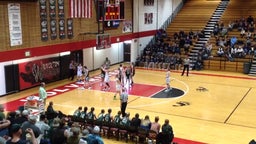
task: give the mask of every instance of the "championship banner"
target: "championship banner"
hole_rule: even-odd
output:
[[[47,13],[46,0],[40,0],[39,3],[40,17],[42,19],[46,19],[47,17]]]
[[[64,18],[64,0],[58,0],[58,17],[60,18]]]
[[[67,36],[69,39],[73,38],[73,19],[69,18],[68,20],[67,18]]]
[[[50,0],[49,3],[49,13],[50,19],[55,19],[56,17],[56,0]]]
[[[21,21],[20,8],[20,4],[16,3],[9,3],[8,6],[8,11],[9,25],[10,41],[10,45],[13,46],[22,45],[22,34]]]
[[[47,83],[48,82],[55,81],[59,80],[60,76],[60,62],[58,57],[54,57],[56,58],[51,58],[39,60],[32,61],[21,63],[19,65],[19,76],[20,90],[21,90],[32,87],[37,85],[42,81]]]
[[[41,40],[43,41],[47,41],[48,39],[48,26],[47,22],[48,24],[47,17],[47,11],[46,0],[40,0],[39,2],[40,18],[41,35]]]
[[[50,22],[50,34],[51,40],[55,40],[57,37],[57,23],[56,19],[51,19]]]
[[[64,39],[66,37],[65,30],[65,20],[63,19],[59,19],[59,39]]]

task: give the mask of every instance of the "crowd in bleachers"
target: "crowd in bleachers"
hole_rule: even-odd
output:
[[[1,104],[0,111],[1,120],[0,129],[0,143],[7,144],[11,142],[26,142],[30,141],[30,143],[35,144],[100,144],[104,144],[102,136],[107,136],[107,138],[115,137],[117,140],[122,139],[139,142],[144,142],[154,140],[158,143],[170,143],[173,139],[174,136],[172,127],[167,118],[163,124],[159,124],[159,118],[157,115],[152,122],[147,114],[144,118],[140,118],[140,114],[136,113],[131,119],[128,112],[123,117],[120,110],[116,114],[112,114],[112,109],[108,109],[107,112],[103,109],[96,115],[94,106],[89,109],[86,107],[82,108],[81,106],[76,109],[72,115],[67,115],[53,109],[53,102],[50,102],[46,111],[40,114],[39,121],[36,115],[31,113],[29,109],[20,109],[9,113],[5,116],[3,107]],[[30,136],[28,139],[27,132],[31,128]]]
[[[195,32],[191,30],[188,32],[182,31],[176,32],[171,36],[170,36],[163,30],[159,30],[156,35],[155,43],[151,43],[146,46],[143,51],[142,54],[137,57],[136,61],[136,65],[139,66],[143,66],[148,69],[150,68],[155,69],[167,69],[167,68],[179,70],[182,64],[182,58],[184,55],[188,55],[190,50],[194,43],[194,42],[198,40],[198,38],[203,37],[203,31],[197,31]],[[201,52],[204,53],[204,51]]]
[[[243,58],[247,55],[254,55],[256,51],[254,50],[256,39],[256,37],[254,19],[251,15],[246,18],[242,17],[238,20],[231,21],[225,26],[224,22],[216,23],[214,29],[213,34],[214,35],[216,40],[217,52],[216,51],[217,56],[224,57],[228,59],[229,61],[233,61],[236,58]],[[238,31],[237,35],[236,33],[235,35],[234,31]]]

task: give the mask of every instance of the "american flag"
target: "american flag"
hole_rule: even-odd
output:
[[[69,0],[69,14],[70,18],[91,18],[92,16],[92,0]]]

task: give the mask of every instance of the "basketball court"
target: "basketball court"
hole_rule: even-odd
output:
[[[126,111],[131,113],[131,119],[136,113],[140,113],[140,118],[144,118],[147,114],[153,122],[155,116],[159,116],[161,125],[165,119],[169,119],[174,131],[177,143],[205,143],[224,144],[235,143],[240,144],[249,143],[250,140],[256,138],[256,118],[255,114],[256,106],[255,102],[256,100],[256,78],[239,73],[210,71],[191,71],[189,76],[181,76],[181,71],[171,71],[171,85],[172,89],[169,93],[164,92],[165,88],[165,70],[150,70],[141,68],[137,68],[133,86],[129,88],[129,96],[128,105]],[[92,84],[92,89],[82,89],[83,83],[67,80],[68,79],[48,84],[46,86],[48,97],[47,101],[53,101],[55,109],[71,115],[80,106],[95,107],[96,115],[103,109],[112,108],[114,116],[120,108],[120,101],[113,99],[115,88],[114,77],[117,67],[112,65],[111,78],[111,89],[108,91],[101,90],[100,82],[99,71],[90,72],[92,77],[90,81]],[[36,87],[6,96],[0,98],[1,102],[5,105],[7,111],[15,110],[18,106],[23,105],[26,97],[33,95],[37,95],[38,87]],[[123,141],[117,141],[114,139],[108,139],[104,138],[104,142],[108,144],[117,144],[126,143]]]

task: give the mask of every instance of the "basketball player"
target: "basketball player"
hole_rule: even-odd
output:
[[[116,86],[116,92],[114,96],[114,101],[116,98],[117,93],[120,97],[121,94],[121,90],[122,88],[121,81],[119,79],[119,75],[118,74],[115,76]]]
[[[131,72],[132,74],[131,66],[127,66],[125,70],[126,82],[126,83],[129,88],[131,81],[130,83],[131,79]]]
[[[133,61],[131,64],[131,73],[132,71],[131,76],[131,85],[133,85],[134,81],[133,82],[133,78],[135,74],[135,65]]]
[[[87,84],[89,90],[90,88],[91,90],[91,86],[89,80],[89,71],[87,67],[88,66],[84,66],[83,70],[84,74],[84,87],[85,89]]]
[[[169,92],[171,90],[170,83],[170,68],[167,69],[165,80],[166,78],[166,88],[165,92]]]
[[[105,66],[104,63],[101,67],[101,81],[100,86],[103,86],[105,75]]]
[[[109,73],[108,69],[105,68],[104,71],[105,71],[104,84],[104,89],[102,90],[109,90],[110,89],[109,80],[110,82]]]
[[[80,82],[82,81],[83,73],[82,75],[83,69],[83,67],[80,63],[77,67],[77,81]]]

